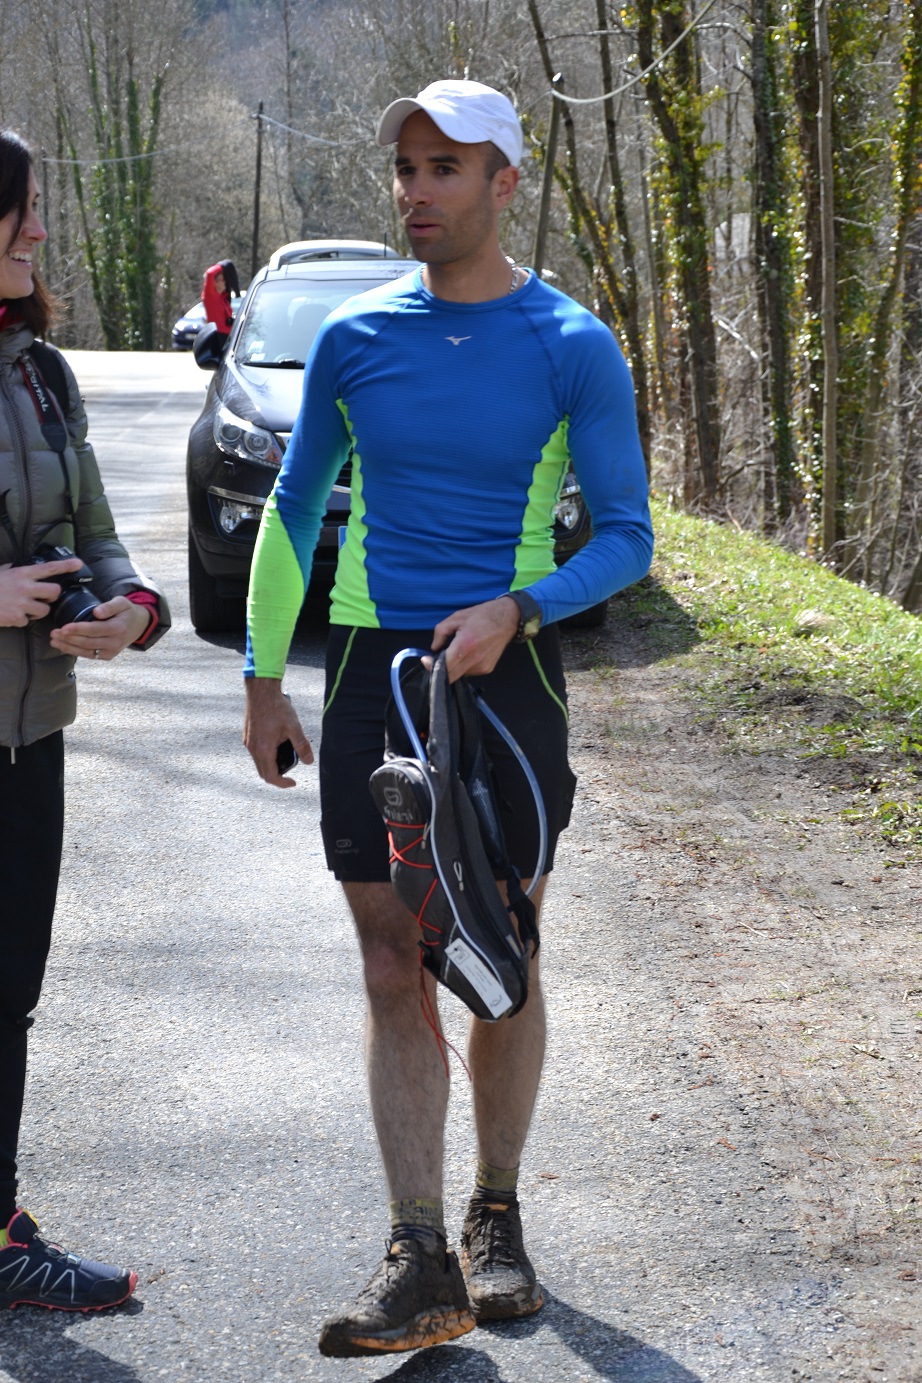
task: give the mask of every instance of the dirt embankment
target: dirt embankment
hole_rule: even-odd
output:
[[[922,868],[841,820],[842,799],[829,764],[800,757],[739,752],[721,714],[703,703],[688,669],[657,657],[650,634],[614,601],[608,625],[602,632],[568,632],[573,756],[584,798],[618,828],[621,845],[636,854],[655,935],[658,915],[669,915],[661,953],[677,1011],[694,1004],[701,1038],[696,1085],[705,1101],[716,1071],[748,1093],[749,1136],[758,1140],[767,1178],[782,1189],[789,1214],[779,1231],[794,1236],[800,1252],[836,1272],[836,1338],[820,1371],[798,1376],[919,1383],[922,1373]],[[732,1139],[716,1130],[713,1141],[732,1159]]]

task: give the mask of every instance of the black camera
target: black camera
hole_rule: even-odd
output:
[[[51,579],[61,586],[61,593],[57,600],[49,605],[49,614],[56,629],[70,623],[86,621],[93,618],[92,611],[102,603],[89,588],[94,576],[85,562],[77,571],[66,572]],[[54,561],[61,561],[73,558],[76,554],[65,546],[41,545],[27,564],[31,565]]]

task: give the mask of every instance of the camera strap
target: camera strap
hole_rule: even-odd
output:
[[[48,445],[57,455],[63,473],[68,519],[72,527],[76,528],[76,519],[70,485],[70,479],[64,456],[69,436],[60,406],[47,386],[33,360],[28,354],[23,354],[18,361],[23,378],[35,406],[41,430]]]
[[[56,401],[44,382],[33,360],[27,355],[21,355],[18,362],[25,382],[34,403],[43,435],[50,448],[60,454],[65,450],[69,439],[65,423]]]

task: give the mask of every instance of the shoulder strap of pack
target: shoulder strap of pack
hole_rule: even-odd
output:
[[[435,663],[432,675],[432,700],[430,706],[430,732],[435,741],[440,717],[435,702],[437,696],[444,698],[450,730],[447,741],[451,773],[459,777],[465,788],[478,824],[481,844],[494,876],[505,879],[509,911],[517,918],[521,942],[530,944],[533,955],[537,953],[540,943],[535,905],[522,888],[519,872],[511,863],[502,824],[492,764],[483,738],[481,717],[482,699],[478,697],[465,676],[449,684],[443,653]],[[514,750],[521,766],[525,767],[524,757],[516,745]],[[490,718],[496,729],[501,728],[492,714]],[[502,727],[503,736],[509,741],[508,732]]]
[[[54,395],[62,412],[66,416],[69,410],[69,394],[66,376],[60,354],[42,341],[34,341],[27,351],[36,365],[48,387]]]

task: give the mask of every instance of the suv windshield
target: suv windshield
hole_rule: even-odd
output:
[[[268,368],[302,368],[321,323],[332,310],[348,299],[374,286],[372,282],[351,280],[316,282],[295,279],[282,282],[265,282],[256,289],[235,348],[235,356],[240,364]]]

